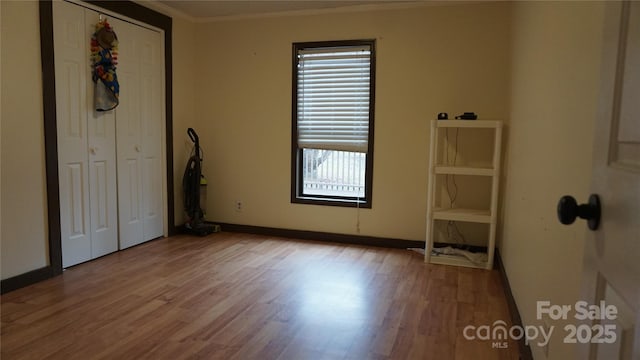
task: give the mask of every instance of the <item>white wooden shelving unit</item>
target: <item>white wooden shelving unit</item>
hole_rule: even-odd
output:
[[[489,269],[493,267],[495,244],[500,166],[502,134],[503,121],[491,120],[432,120],[429,162],[427,217],[425,254],[425,262],[440,264]],[[439,145],[441,135],[439,130],[444,128],[470,129],[464,131],[473,131],[473,129],[492,129],[494,134],[492,159],[487,159],[491,166],[458,166],[439,163],[441,147]],[[481,223],[489,225],[489,232],[487,242],[487,260],[482,262],[474,262],[462,256],[455,255],[431,254],[434,247],[434,229],[436,221],[448,221]],[[487,210],[470,209],[453,207],[447,208],[437,205],[436,190],[441,181],[442,175],[486,177],[491,177],[490,203]],[[445,151],[449,151],[447,147],[443,147]]]

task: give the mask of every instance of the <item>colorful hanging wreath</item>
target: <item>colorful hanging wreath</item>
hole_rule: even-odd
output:
[[[116,69],[118,54],[118,42],[117,37],[111,26],[106,19],[100,20],[95,27],[95,31],[91,39],[91,59],[93,63],[93,80],[96,85],[94,95],[96,111],[106,111],[111,110],[118,106],[119,102],[119,85],[116,73]]]

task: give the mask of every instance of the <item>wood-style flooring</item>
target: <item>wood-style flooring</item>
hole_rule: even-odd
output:
[[[491,341],[465,340],[462,330],[467,325],[490,325],[499,320],[510,321],[499,272],[424,264],[422,255],[413,251],[295,240],[243,234],[219,233],[206,237],[179,236],[152,241],[66,270],[61,276],[2,295],[1,300],[1,359],[10,359],[384,359],[518,359],[518,350],[516,342],[509,342],[506,349],[493,349]]]

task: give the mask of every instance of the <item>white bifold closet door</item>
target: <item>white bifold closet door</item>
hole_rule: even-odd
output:
[[[90,39],[100,16],[98,12],[63,1],[53,1],[58,157],[61,232],[63,267],[68,267],[163,235],[162,152],[162,71],[163,67],[161,51],[162,41],[158,32],[111,18],[109,20],[119,38],[119,65],[117,71],[121,88],[119,106],[115,111],[95,112],[93,104],[94,85],[91,78]]]
[[[116,184],[115,117],[114,112],[94,112],[93,107],[93,87],[90,75],[89,54],[89,39],[86,35],[92,33],[95,22],[88,19],[98,19],[98,14],[75,5],[54,1],[54,38],[56,73],[56,93],[58,157],[63,268],[116,251],[118,247],[117,198]]]
[[[126,248],[163,235],[162,150],[162,108],[162,84],[163,55],[161,34],[117,19],[111,19],[110,22],[120,39],[128,39],[120,41],[117,73],[121,89],[121,97],[126,97],[127,101],[121,101],[116,111],[117,125],[118,197],[119,203],[120,241],[121,248]]]

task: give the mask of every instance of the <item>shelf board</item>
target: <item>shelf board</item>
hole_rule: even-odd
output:
[[[456,166],[435,166],[435,173],[438,174],[464,175],[490,176],[494,176],[495,172],[493,168],[470,167]]]
[[[466,258],[461,256],[451,255],[445,255],[442,254],[438,255],[430,255],[430,264],[448,265],[468,267],[472,268],[487,269],[489,268],[487,262],[479,263],[475,263]]]
[[[442,220],[459,221],[468,222],[485,223],[489,224],[492,223],[492,217],[489,210],[484,210],[470,209],[458,208],[436,208],[433,212],[433,220]]]
[[[502,127],[502,121],[494,120],[434,120],[436,123],[436,127],[441,128],[450,128],[448,127],[457,128],[497,128]]]

